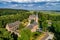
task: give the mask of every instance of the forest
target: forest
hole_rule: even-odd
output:
[[[33,36],[33,34],[36,34],[34,33],[32,34],[29,29],[20,30],[23,31],[19,34],[24,35],[20,38],[16,36],[17,35],[12,34],[5,29],[7,23],[9,23],[17,21],[24,21],[24,19],[26,19],[30,16],[28,15],[35,14],[38,12],[39,22],[38,20],[39,24],[39,27],[43,29],[43,30],[47,30],[54,33],[55,37],[54,36],[54,40],[60,40],[60,12],[54,11],[35,11],[31,10],[33,11],[29,10],[25,10],[19,9],[20,10],[12,9],[0,9],[0,40],[30,40],[31,36]],[[50,27],[48,25],[46,21],[49,20],[47,21],[51,20],[51,24],[52,23]],[[37,32],[36,33],[37,34],[39,35],[41,33]],[[22,24],[21,26],[23,26]],[[28,31],[27,32],[27,30],[28,30]]]

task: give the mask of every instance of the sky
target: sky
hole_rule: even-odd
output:
[[[0,0],[0,8],[7,8],[16,9],[20,9],[33,10],[60,10],[60,0]]]

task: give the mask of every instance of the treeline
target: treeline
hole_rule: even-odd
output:
[[[30,12],[28,10],[16,9],[0,9],[0,16],[5,15],[9,15],[19,13],[20,14],[21,13]]]
[[[39,15],[38,13],[40,20],[44,21],[45,20],[49,20],[56,21],[60,21],[60,11],[59,13],[57,12],[49,12],[51,13],[47,12],[39,12]]]
[[[0,27],[5,27],[7,23],[9,23],[17,21],[23,21],[23,20],[28,18],[30,14],[31,16],[31,13],[24,13],[26,12],[22,13],[18,14],[18,13],[14,15],[8,15],[0,16]]]

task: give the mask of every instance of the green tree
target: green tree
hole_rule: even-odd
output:
[[[0,28],[0,38],[4,40],[4,39],[7,40],[13,40],[13,37],[12,37],[10,32],[6,31],[6,29],[4,28]]]
[[[29,29],[25,28],[26,29],[22,29],[20,33],[21,37],[17,39],[20,40],[30,40],[31,35],[31,31]]]
[[[44,31],[47,31],[48,25],[48,24],[45,20],[43,23],[42,21],[42,26]]]

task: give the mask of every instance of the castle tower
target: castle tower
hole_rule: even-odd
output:
[[[38,24],[38,13],[36,13],[36,20],[35,20]]]
[[[34,14],[33,14],[29,16],[28,20],[29,22],[27,26],[31,31],[32,32],[36,32],[37,29],[39,29],[38,25],[39,27],[38,22],[38,13]]]
[[[34,20],[34,22],[38,23],[38,13],[34,14],[36,15],[33,14],[29,16],[28,21],[29,21],[28,25],[30,25],[31,21]]]

